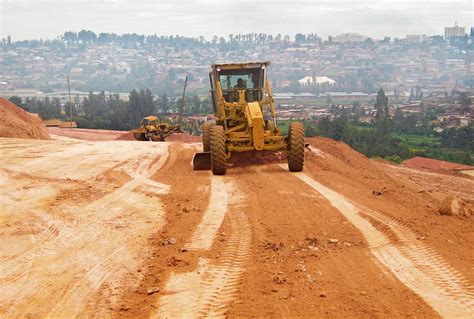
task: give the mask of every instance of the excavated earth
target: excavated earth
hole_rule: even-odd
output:
[[[308,138],[305,169],[302,173],[289,173],[282,154],[235,159],[226,176],[213,176],[209,171],[192,171],[191,158],[202,145],[188,141],[144,142],[116,140],[123,133],[51,129],[52,141],[0,138],[0,316],[4,318],[21,317],[118,317],[123,318],[260,317],[467,318],[474,314],[474,211],[474,182],[472,178],[419,171],[368,159],[342,143],[322,138]]]
[[[45,140],[49,139],[49,134],[41,119],[37,115],[25,111],[9,101],[3,98],[0,98],[0,137],[20,138],[31,139],[40,139]]]

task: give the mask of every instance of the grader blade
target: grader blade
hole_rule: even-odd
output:
[[[194,155],[192,163],[193,165],[193,170],[210,170],[211,168],[211,152],[199,152]]]

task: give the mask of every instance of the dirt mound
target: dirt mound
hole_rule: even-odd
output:
[[[134,136],[132,131],[127,131],[129,132],[124,133],[121,135],[115,138],[115,140],[119,140],[130,141],[135,140]]]
[[[312,138],[307,138],[306,142],[313,146],[313,150],[315,152],[321,154],[321,152],[328,154],[345,162],[352,165],[366,165],[368,161],[366,156],[356,151],[342,141],[336,141],[328,138],[320,137],[314,137]]]
[[[377,180],[380,188],[387,187],[387,180],[390,178],[385,174],[383,170],[379,169],[375,163],[362,154],[356,151],[343,142],[321,137],[307,138],[306,142],[310,144],[311,152],[306,153],[306,162],[315,162],[323,170],[331,172],[335,170],[339,171],[347,178],[351,178],[355,180],[362,178],[366,180]]]
[[[41,139],[46,140],[50,138],[46,128],[39,117],[23,110],[7,100],[0,98],[0,137],[37,139]]]

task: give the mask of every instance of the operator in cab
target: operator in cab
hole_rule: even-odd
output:
[[[246,86],[246,85],[243,79],[242,78],[238,78],[237,80],[237,84],[234,87],[234,89],[242,90],[247,89]]]
[[[237,83],[238,84],[234,85],[234,89],[237,90],[245,90],[247,89],[245,81],[241,78],[239,78],[237,79]],[[239,99],[239,94],[236,90],[232,95],[231,99],[232,102],[240,100]],[[245,95],[247,99],[247,91]]]

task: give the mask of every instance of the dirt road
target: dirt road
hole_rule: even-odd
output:
[[[458,196],[470,206],[474,188],[472,179],[448,176],[439,191],[429,192],[428,186],[439,180],[438,174],[421,176],[406,170],[369,160],[340,144],[325,139],[311,140],[312,152],[308,152],[304,173],[290,174],[284,165],[277,163],[232,167],[224,177],[213,176],[207,171],[191,171],[190,161],[198,144],[113,141],[85,141],[56,137],[51,141],[0,139],[0,158],[0,254],[0,313],[2,317],[28,316],[71,317],[81,316],[183,318],[199,316],[262,317],[424,317],[469,318],[474,313],[473,222],[470,216],[444,216],[437,214],[443,195]]]

